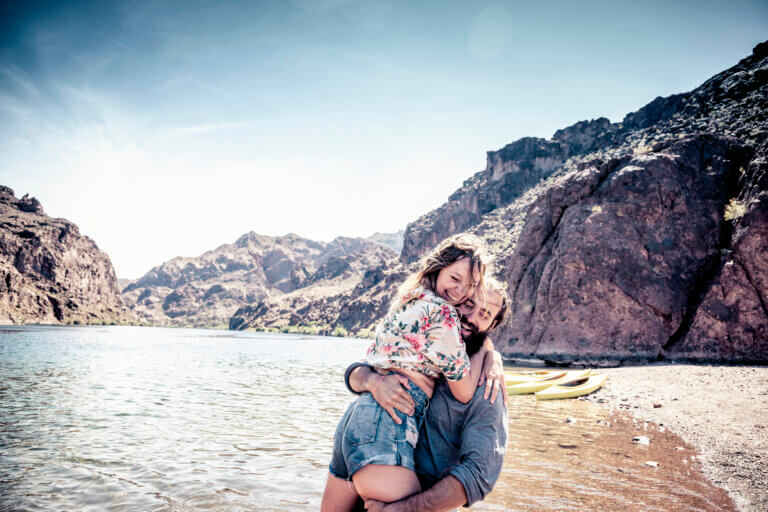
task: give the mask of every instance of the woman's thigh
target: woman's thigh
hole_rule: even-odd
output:
[[[359,498],[354,485],[352,482],[339,478],[329,472],[321,503],[321,512],[352,512]]]
[[[351,477],[357,492],[363,499],[373,499],[384,502],[391,502],[399,500],[421,491],[420,483],[415,472],[405,467],[373,464],[369,464],[358,471]]]

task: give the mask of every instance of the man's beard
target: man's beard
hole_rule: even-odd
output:
[[[460,315],[460,321],[472,332],[466,337],[462,337],[468,356],[471,356],[478,352],[484,343],[487,336],[487,332],[479,332],[476,327],[468,323],[463,315]]]

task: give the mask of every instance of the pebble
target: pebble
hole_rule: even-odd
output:
[[[641,445],[650,445],[650,439],[646,436],[637,436],[633,438],[633,442],[634,442]]]
[[[654,403],[653,406],[655,408],[661,408],[662,406],[662,404],[660,403]]]
[[[573,423],[573,424],[577,423],[577,419],[576,418],[568,417],[570,418],[566,418],[565,423]]]
[[[644,463],[648,466],[656,468],[658,467],[658,462],[652,461],[647,461]]]
[[[574,449],[578,447],[578,445],[574,444],[562,443],[558,443],[558,446],[565,449]]]

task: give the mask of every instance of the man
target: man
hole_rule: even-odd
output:
[[[450,510],[482,500],[491,491],[501,471],[506,450],[507,431],[506,390],[502,389],[502,400],[496,400],[499,389],[504,387],[503,372],[498,371],[501,362],[499,353],[494,351],[495,373],[479,387],[470,403],[464,404],[454,399],[444,379],[437,380],[415,452],[416,468],[423,492],[393,503],[387,504],[371,500],[365,504],[369,510],[390,512],[419,511],[435,512]],[[502,323],[507,311],[506,293],[498,282],[488,279],[485,291],[478,289],[472,297],[457,308],[461,321],[461,334],[469,355],[478,351],[484,344],[492,349],[487,333]],[[378,385],[376,399],[397,423],[401,422],[393,409],[398,409],[407,414],[412,414],[414,405],[410,396],[401,386],[406,380],[397,374],[383,378],[364,363],[354,363],[347,371],[347,386],[354,392],[371,391]],[[350,484],[331,475],[329,479],[339,480],[338,485]],[[486,367],[491,366],[486,357]]]

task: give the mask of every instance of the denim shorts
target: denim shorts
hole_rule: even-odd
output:
[[[385,409],[381,408],[369,392],[362,393],[346,410],[336,429],[331,461],[329,465],[329,472],[339,478],[349,480],[355,472],[370,464],[401,466],[415,471],[414,451],[428,405],[428,399],[425,392],[412,382],[409,391],[415,403],[415,412],[412,417],[395,410],[402,422],[399,426]]]

